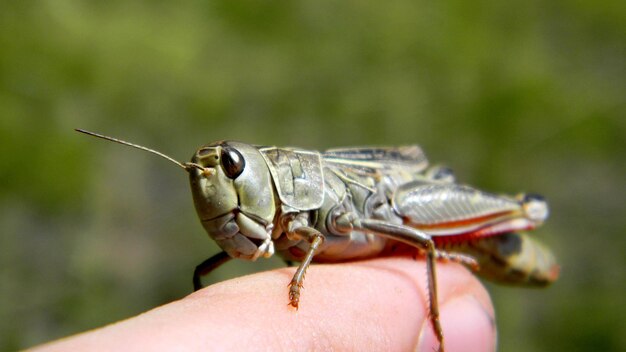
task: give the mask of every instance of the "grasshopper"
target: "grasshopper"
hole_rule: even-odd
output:
[[[373,257],[400,243],[417,248],[426,258],[429,298],[429,318],[440,345],[439,350],[444,351],[444,338],[440,322],[437,295],[436,262],[442,260],[458,262],[475,271],[478,275],[498,282],[534,286],[544,286],[557,279],[558,269],[554,257],[548,249],[523,233],[541,225],[548,216],[548,205],[541,196],[528,194],[513,196],[492,194],[458,183],[451,169],[439,166],[429,167],[427,159],[419,146],[342,148],[320,152],[301,149],[251,145],[233,141],[220,141],[202,146],[195,152],[190,162],[182,163],[158,151],[114,138],[83,130],[76,129],[80,132],[156,154],[174,163],[188,172],[195,209],[204,229],[223,251],[199,264],[193,274],[194,290],[202,288],[200,278],[233,258],[252,260],[271,257],[275,252],[288,262],[300,262],[289,285],[289,304],[298,309],[303,281],[307,269],[312,262],[339,262]]]

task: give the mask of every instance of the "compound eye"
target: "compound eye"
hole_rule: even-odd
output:
[[[240,152],[235,149],[231,147],[226,146],[222,148],[221,159],[222,165],[225,173],[228,178],[234,179],[238,177],[243,171],[245,166],[245,161],[243,157]]]

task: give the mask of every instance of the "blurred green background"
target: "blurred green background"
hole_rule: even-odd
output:
[[[562,278],[548,290],[531,290],[488,285],[496,306],[501,351],[626,351],[626,183],[626,105],[626,1],[290,1],[0,1],[0,351],[23,348],[129,317],[190,293],[193,267],[217,250],[196,219],[185,174],[161,158],[77,134],[72,128],[90,129],[155,148],[180,160],[187,160],[199,145],[219,139],[235,139],[257,144],[292,145],[315,149],[349,145],[420,143],[432,161],[452,165],[461,181],[495,192],[535,191],[549,198],[552,217],[536,235],[553,248],[562,266]],[[278,258],[251,263],[230,263],[209,278],[215,281],[283,265]]]

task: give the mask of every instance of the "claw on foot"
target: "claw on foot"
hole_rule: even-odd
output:
[[[297,310],[298,310],[299,306],[299,294],[297,295],[293,295],[291,292],[289,297],[290,301],[290,302],[287,304],[293,307]]]
[[[288,306],[292,306],[296,311],[299,309],[299,305],[298,303],[300,302],[296,301],[290,301],[288,304]]]
[[[301,290],[302,286],[294,283],[292,283],[288,286],[290,287],[289,294],[289,299],[290,301],[288,305],[290,305],[296,309],[297,311],[299,307],[300,288]]]

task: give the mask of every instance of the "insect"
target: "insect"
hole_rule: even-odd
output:
[[[319,152],[300,149],[257,146],[231,141],[220,141],[202,146],[194,154],[190,162],[183,163],[152,149],[88,131],[76,129],[83,133],[154,153],[174,163],[188,172],[196,211],[205,230],[223,251],[202,262],[194,271],[193,282],[195,291],[202,287],[200,278],[233,258],[253,260],[278,254],[287,261],[300,262],[289,285],[289,304],[298,309],[305,272],[312,262],[337,262],[377,256],[393,245],[400,243],[417,248],[426,258],[429,295],[429,316],[440,345],[439,350],[444,351],[444,338],[440,322],[437,296],[436,260],[447,260],[464,264],[485,278],[504,283],[537,286],[547,285],[558,277],[558,269],[554,257],[548,249],[524,233],[541,225],[548,216],[548,205],[541,196],[524,194],[515,197],[488,193],[456,182],[454,174],[449,168],[439,166],[429,167],[426,157],[419,146],[342,148]]]

